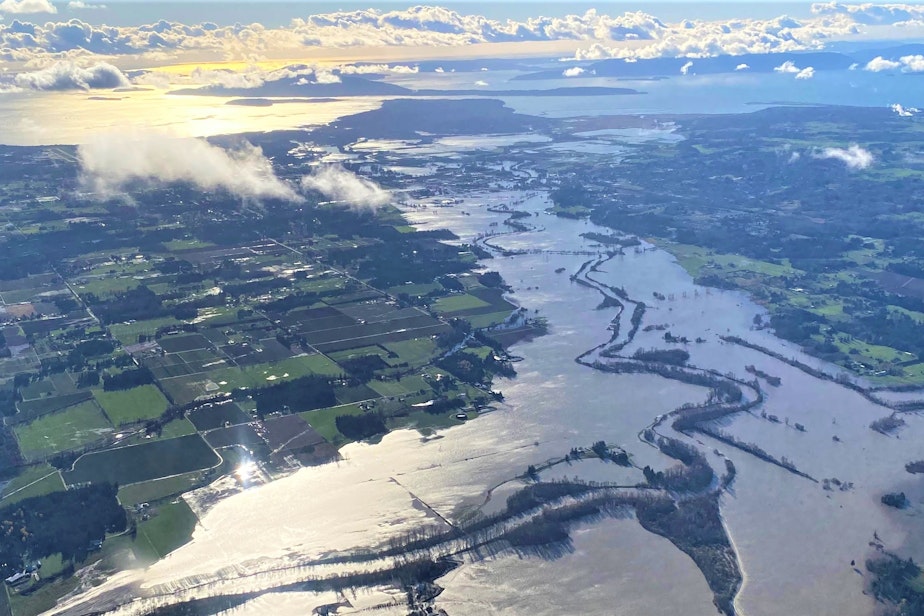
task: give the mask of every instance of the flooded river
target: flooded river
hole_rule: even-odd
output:
[[[636,437],[656,417],[686,403],[704,403],[707,390],[650,375],[617,375],[595,371],[575,362],[575,357],[607,340],[616,309],[597,309],[602,295],[569,279],[600,247],[580,235],[588,231],[612,232],[584,222],[547,215],[547,195],[494,191],[453,196],[462,201],[451,207],[403,205],[409,221],[422,229],[448,228],[468,243],[507,217],[488,208],[518,201],[536,230],[498,237],[491,243],[532,252],[487,261],[513,288],[512,300],[549,321],[550,334],[516,346],[518,377],[494,383],[505,394],[505,403],[476,420],[425,438],[415,431],[395,431],[376,445],[352,444],[342,449],[342,462],[302,470],[289,477],[233,495],[207,508],[191,542],[146,570],[125,572],[72,602],[76,610],[119,596],[130,598],[138,587],[191,598],[208,592],[270,588],[291,581],[279,568],[309,563],[336,552],[374,547],[422,527],[440,528],[477,510],[496,511],[525,469],[601,440],[623,447],[638,465],[665,468],[673,462]],[[820,380],[768,355],[720,340],[720,336],[735,335],[802,362],[837,373],[752,324],[763,309],[740,293],[698,287],[667,252],[645,244],[603,263],[594,278],[650,305],[642,325],[664,325],[675,335],[705,341],[688,345],[692,364],[749,379],[748,364],[783,380],[779,387],[765,386],[766,401],[761,408],[722,421],[722,429],[796,465],[810,480],[704,436],[693,442],[710,456],[727,455],[738,469],[737,478],[721,500],[722,511],[745,577],[736,605],[742,615],[808,614],[864,616],[874,613],[874,601],[863,593],[866,560],[875,537],[898,554],[921,556],[924,538],[916,519],[924,512],[924,490],[903,470],[906,462],[924,457],[921,419],[909,415],[905,429],[890,437],[870,430],[869,424],[890,411],[833,382]],[[662,538],[645,532],[632,517],[580,524],[575,530],[570,548],[550,558],[527,558],[511,553],[466,562],[441,580],[440,604],[453,616],[483,614],[715,614],[711,593],[692,560]],[[304,614],[319,605],[335,602],[328,593],[268,593],[243,606],[238,613]],[[642,473],[600,462],[584,462],[545,471],[544,479],[575,476],[596,481],[638,482]],[[403,597],[382,593],[353,598],[353,609],[396,614]],[[640,333],[624,351],[665,346],[662,329]],[[912,504],[904,511],[887,509],[878,502],[883,492],[904,489]],[[189,497],[194,506],[209,499],[209,489]]]

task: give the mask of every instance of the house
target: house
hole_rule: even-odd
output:
[[[17,587],[23,585],[31,579],[32,575],[29,573],[23,571],[6,578],[5,581],[9,586],[13,587]]]

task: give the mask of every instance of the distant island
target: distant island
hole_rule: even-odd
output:
[[[601,87],[564,87],[548,89],[508,90],[491,90],[484,88],[443,90],[433,89],[422,89],[416,90],[397,85],[353,75],[336,75],[337,82],[323,83],[302,77],[289,77],[267,82],[255,88],[229,87],[222,85],[213,85],[196,88],[188,88],[172,91],[172,95],[238,97],[253,99],[268,97],[312,97],[391,96],[422,97],[455,96],[526,97],[547,96],[607,96],[644,94],[637,90],[629,88]]]

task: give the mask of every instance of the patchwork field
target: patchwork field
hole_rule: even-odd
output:
[[[198,434],[102,451],[85,455],[76,461],[72,471],[64,473],[65,482],[69,485],[87,482],[101,482],[106,481],[125,485],[205,469],[220,463],[220,459]]]
[[[155,385],[143,385],[122,391],[113,391],[93,390],[93,395],[114,426],[119,426],[159,417],[166,409],[168,405],[167,400]]]
[[[60,452],[78,449],[100,440],[112,431],[112,426],[103,414],[98,405],[92,401],[86,401],[70,407],[62,411],[45,415],[28,423],[19,424],[13,429],[24,457],[29,460],[40,460]]]

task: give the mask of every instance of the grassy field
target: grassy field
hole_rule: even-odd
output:
[[[719,266],[724,272],[735,271],[746,271],[769,276],[787,276],[799,273],[799,271],[788,265],[780,265],[763,261],[750,259],[736,255],[716,253],[701,247],[689,245],[661,242],[662,247],[675,256],[678,262],[691,276],[696,277]]]
[[[133,435],[119,442],[120,446],[149,443],[158,440],[165,440],[190,435],[196,433],[196,428],[186,417],[173,420],[162,426],[160,434],[146,435],[143,430],[136,430]]]
[[[139,286],[139,281],[129,277],[102,277],[87,280],[85,283],[74,285],[77,292],[82,296],[86,294],[93,294],[100,298],[103,298],[135,288]]]
[[[124,345],[136,344],[138,341],[138,336],[142,334],[153,336],[159,328],[174,325],[182,322],[172,317],[162,318],[135,322],[130,324],[120,323],[111,325],[109,328],[111,335]]]
[[[433,303],[433,309],[441,313],[451,313],[489,306],[488,303],[479,298],[469,294],[460,294],[458,295],[452,295],[440,298]]]
[[[387,361],[387,352],[378,346],[366,346],[346,350],[333,352],[327,355],[332,359],[338,362],[365,356],[370,355],[377,355]]]
[[[351,415],[362,414],[364,411],[356,403],[304,412],[299,414],[316,431],[329,442],[337,447],[350,441],[338,431],[336,427],[336,417],[342,415]]]
[[[464,317],[471,325],[475,329],[480,329],[503,323],[510,315],[512,311],[506,310],[502,312],[500,312],[468,316]]]
[[[92,394],[87,391],[82,391],[69,394],[47,398],[39,398],[22,402],[18,404],[19,413],[15,418],[18,423],[47,414],[62,410],[75,405],[92,399]]]
[[[190,489],[198,483],[200,474],[196,472],[134,484],[120,488],[118,494],[119,499],[123,506],[131,507],[144,502],[155,502],[162,499],[180,494]]]
[[[99,389],[94,389],[92,393],[115,427],[122,425],[159,417],[167,409],[168,403],[166,399],[156,386],[148,384],[125,390],[107,392]]]
[[[0,497],[0,507],[11,505],[27,498],[47,494],[51,492],[66,489],[57,470],[45,463],[25,468],[22,472],[5,486]]]
[[[403,378],[398,381],[380,381],[374,379],[368,383],[368,387],[382,396],[401,396],[405,395],[416,394],[421,390],[428,391],[433,391],[423,378],[418,375],[412,375]]]
[[[41,459],[58,452],[77,449],[98,440],[106,433],[113,429],[95,402],[89,401],[74,406],[60,412],[44,416],[27,424],[20,424],[13,429],[24,457],[29,460]]]
[[[408,284],[392,287],[387,290],[389,294],[396,296],[401,293],[405,293],[412,297],[423,296],[433,291],[439,290],[442,287],[437,283],[410,283]]]
[[[397,359],[385,359],[391,366],[400,363],[407,363],[412,366],[426,365],[436,353],[437,347],[436,343],[428,337],[424,338],[417,338],[410,340],[388,343],[385,345],[388,350],[398,355]]]
[[[144,444],[111,449],[84,455],[75,462],[73,471],[66,473],[64,479],[70,486],[76,483],[109,481],[125,486],[135,483],[202,470],[220,464],[220,459],[198,434],[171,439],[148,442]]]
[[[225,368],[209,372],[209,378],[216,383],[221,391],[229,392],[239,387],[256,388],[313,374],[325,376],[339,376],[343,371],[337,364],[325,356],[317,354],[292,357],[273,363],[258,364],[241,368]]]
[[[47,394],[53,394],[55,390],[54,384],[49,380],[44,379],[39,381],[30,383],[28,386],[24,387],[20,390],[23,400],[29,400],[43,397]]]
[[[157,558],[161,558],[189,541],[198,520],[184,500],[179,500],[157,507],[156,512],[150,519],[142,522],[138,525],[136,543],[146,542]]]

